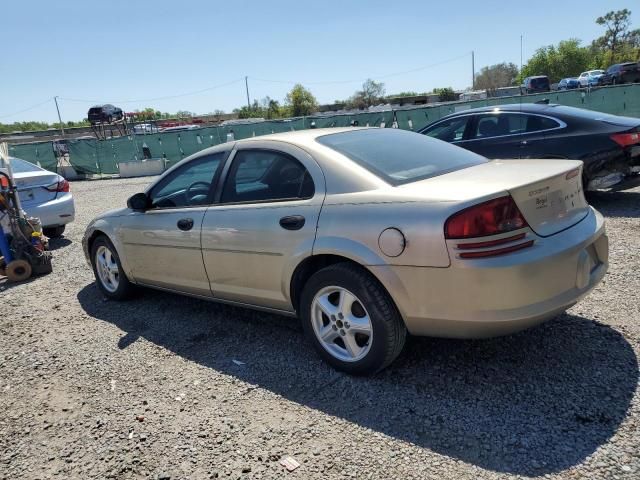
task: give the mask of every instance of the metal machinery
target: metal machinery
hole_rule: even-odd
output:
[[[0,276],[6,276],[11,282],[23,281],[29,278],[33,274],[44,274],[52,271],[51,254],[48,250],[48,243],[42,232],[42,227],[38,218],[27,218],[21,207],[17,189],[13,180],[6,144],[0,144]]]

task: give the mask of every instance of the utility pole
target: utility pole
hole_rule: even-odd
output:
[[[475,62],[474,51],[471,52],[472,68],[472,90],[475,90]]]
[[[61,117],[57,100],[58,96],[54,96],[54,100],[56,107],[57,113],[59,120],[61,132],[63,138],[65,137],[65,133],[62,120]]]
[[[245,76],[245,81],[247,100],[247,105],[249,110],[251,109],[249,93],[248,84],[248,78],[249,77]]]
[[[522,72],[523,62],[523,36],[521,33],[520,40],[520,72]]]

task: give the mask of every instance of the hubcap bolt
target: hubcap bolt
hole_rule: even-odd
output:
[[[333,326],[332,324],[332,329],[335,330],[337,330],[337,326],[334,324]]]
[[[344,325],[347,329],[348,328],[350,327],[350,324],[347,322],[345,322]]]
[[[344,329],[340,329],[340,333],[343,337],[345,334],[345,333]]]
[[[336,321],[336,317],[333,315],[331,315],[331,321],[334,322]]]
[[[338,317],[339,319],[343,319],[344,318],[342,313],[338,313]]]

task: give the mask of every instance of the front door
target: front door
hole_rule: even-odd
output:
[[[283,310],[292,310],[289,294],[289,280],[296,265],[305,257],[311,255],[320,211],[325,194],[325,182],[320,168],[310,155],[298,148],[288,144],[271,142],[253,142],[239,146],[228,167],[219,204],[210,207],[205,213],[202,230],[203,257],[214,297],[227,300]]]
[[[128,216],[123,220],[120,232],[126,257],[131,267],[135,282],[203,296],[211,296],[209,282],[203,263],[200,239],[202,222],[207,208],[211,201],[211,191],[225,155],[221,152],[196,158],[182,165],[161,179],[148,193],[151,200],[151,208],[144,212],[137,212]]]

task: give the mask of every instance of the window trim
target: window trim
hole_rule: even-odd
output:
[[[217,189],[218,184],[218,180],[222,172],[223,168],[226,164],[231,150],[224,150],[201,155],[200,155],[187,161],[182,164],[177,164],[175,169],[168,170],[166,175],[164,175],[148,188],[146,192],[151,202],[151,194],[156,187],[162,183],[164,179],[185,169],[191,163],[214,155],[223,154],[219,164],[214,173],[209,190],[206,203],[199,205],[190,205],[170,207],[152,207],[144,212],[174,210],[180,209],[208,207],[215,204],[215,196],[214,194]]]
[[[462,140],[451,142],[453,144],[458,144],[466,142],[481,141],[492,139],[511,137],[518,136],[535,134],[563,129],[567,127],[567,124],[563,121],[556,117],[542,114],[528,112],[506,111],[499,111],[497,112],[488,111],[484,112],[467,113],[440,120],[443,121],[466,116],[475,117],[479,117],[483,115],[489,115],[510,114],[535,116],[549,119],[557,122],[560,126],[549,129],[538,130],[531,132],[526,132],[502,135],[490,137],[478,138],[468,138],[470,132],[465,129],[465,133]],[[473,123],[477,123],[478,118],[472,118],[467,127]],[[426,135],[426,128],[418,133]],[[440,121],[429,126],[429,127],[436,126]]]
[[[290,153],[274,148],[252,147],[239,148],[235,147],[227,159],[223,170],[216,186],[215,199],[215,205],[220,206],[243,205],[257,205],[269,203],[299,202],[312,200],[317,194],[316,184],[309,170],[302,161]],[[302,166],[313,182],[314,188],[314,194],[308,197],[298,197],[275,199],[249,201],[227,202],[222,202],[222,195],[226,184],[229,178],[229,173],[234,163],[239,152],[258,151],[274,153],[291,158]]]

